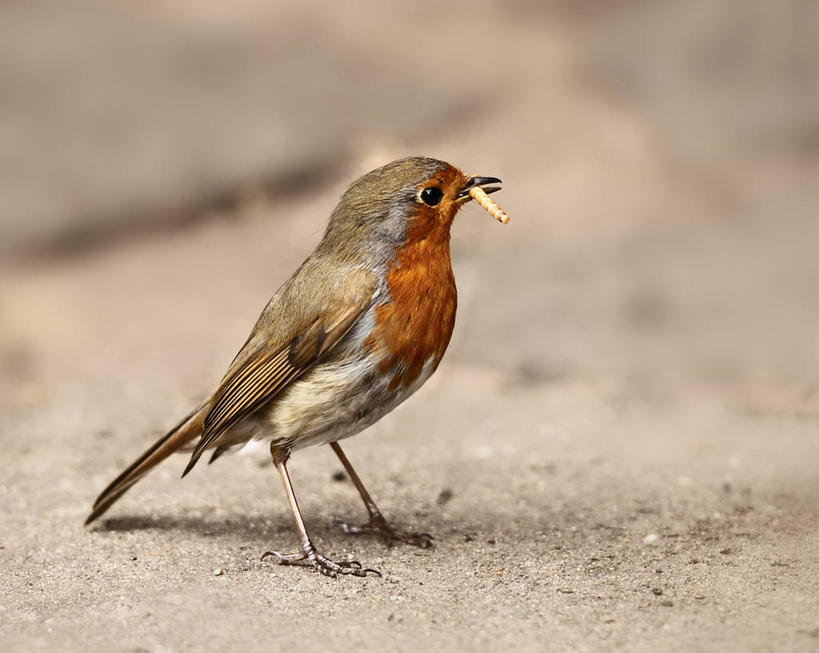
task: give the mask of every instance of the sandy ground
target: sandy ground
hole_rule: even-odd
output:
[[[378,144],[307,195],[248,198],[239,208],[179,229],[115,243],[78,255],[17,261],[2,268],[3,352],[0,482],[0,648],[7,650],[181,651],[186,650],[532,650],[729,651],[816,650],[819,645],[819,437],[819,360],[817,356],[817,166],[783,156],[715,163],[677,158],[663,136],[598,86],[577,84],[578,37],[564,24],[509,27],[517,49],[486,64],[506,96],[475,117],[410,142]],[[326,579],[309,569],[280,567],[259,558],[266,549],[292,549],[297,537],[277,477],[263,454],[231,456],[179,480],[185,459],[173,457],[138,485],[96,526],[81,526],[94,497],[111,478],[217,382],[265,300],[313,247],[345,181],[409,147],[506,181],[499,200],[513,217],[504,228],[472,206],[459,215],[452,241],[461,304],[453,343],[436,377],[405,405],[348,444],[346,451],[384,512],[398,524],[433,533],[436,549],[386,548],[378,540],[342,534],[332,521],[365,517],[357,496],[328,447],[299,451],[290,466],[309,526],[322,551],[380,569],[384,577]],[[476,23],[459,44],[464,50],[490,38]],[[380,48],[395,61],[407,54],[384,34]],[[503,83],[501,70],[516,65],[514,82]],[[428,35],[432,43],[450,37],[443,28]]]

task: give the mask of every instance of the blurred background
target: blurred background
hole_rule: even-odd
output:
[[[819,364],[819,7],[815,0],[527,0],[455,2],[311,3],[277,0],[108,2],[5,0],[0,10],[0,440],[9,453],[7,504],[74,521],[112,474],[216,383],[269,296],[313,248],[340,193],[354,177],[394,158],[420,153],[448,160],[467,172],[503,178],[497,201],[512,217],[504,228],[474,206],[459,213],[451,242],[460,295],[459,318],[450,352],[430,390],[373,430],[389,435],[398,475],[422,437],[438,446],[443,478],[467,459],[478,467],[535,457],[541,465],[531,510],[548,505],[555,523],[596,502],[541,471],[611,462],[597,471],[612,484],[585,486],[592,496],[623,492],[623,503],[657,492],[680,510],[673,519],[691,524],[741,485],[770,506],[783,496],[815,518]],[[72,506],[37,494],[43,477],[53,478]],[[483,509],[454,501],[448,509],[476,520]],[[374,447],[357,451],[365,466],[378,460]],[[169,498],[141,496],[160,512]],[[404,440],[406,423],[427,434]],[[747,529],[770,527],[762,517]]]
[[[341,3],[332,6],[245,0],[230,4],[194,2],[5,2],[0,9],[0,251],[3,260],[2,377],[14,386],[1,394],[12,407],[65,390],[65,379],[105,376],[118,366],[166,355],[154,338],[166,338],[208,373],[218,369],[267,297],[314,244],[343,185],[368,169],[400,156],[422,152],[507,181],[500,201],[516,219],[505,231],[471,211],[460,217],[453,242],[464,301],[457,354],[473,362],[548,378],[581,373],[626,375],[655,392],[666,379],[750,386],[778,386],[766,401],[783,401],[795,410],[819,410],[819,399],[799,398],[819,381],[817,265],[819,117],[819,6],[809,0],[737,0],[425,3]],[[166,370],[184,380],[188,362]]]

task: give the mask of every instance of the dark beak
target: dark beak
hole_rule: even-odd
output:
[[[456,197],[456,201],[465,201],[471,199],[469,192],[473,187],[481,187],[488,195],[501,189],[500,186],[491,186],[491,184],[500,184],[502,183],[500,179],[493,177],[484,177],[474,176],[469,179],[467,184],[459,191]]]

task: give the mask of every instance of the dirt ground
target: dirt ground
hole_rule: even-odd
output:
[[[5,651],[448,650],[810,651],[819,649],[819,293],[819,220],[819,160],[814,149],[762,146],[747,151],[742,129],[718,129],[689,149],[692,116],[675,104],[659,109],[651,94],[617,92],[618,59],[596,29],[613,17],[546,12],[515,2],[524,19],[507,21],[494,3],[485,3],[487,15],[458,15],[459,33],[407,10],[337,13],[327,17],[353,50],[365,32],[384,59],[430,83],[445,82],[462,53],[483,52],[482,67],[459,67],[457,87],[477,92],[488,78],[496,88],[480,109],[409,136],[379,139],[352,147],[331,176],[291,194],[244,192],[235,204],[174,227],[109,240],[60,255],[33,255],[1,262],[0,437],[0,648]],[[184,457],[168,459],[90,529],[81,525],[98,491],[217,382],[265,301],[314,246],[344,184],[371,166],[408,153],[426,153],[505,181],[498,199],[513,219],[503,227],[473,206],[460,213],[452,238],[460,308],[453,342],[436,376],[413,398],[344,448],[381,507],[394,522],[434,534],[436,549],[386,548],[376,539],[343,534],[332,521],[365,517],[357,496],[328,447],[300,451],[290,468],[308,525],[322,551],[380,569],[384,577],[327,579],[309,569],[276,566],[261,553],[295,546],[297,536],[277,477],[262,452],[227,457],[180,480]],[[423,27],[432,55],[423,57],[389,31],[372,29],[394,20],[403,34]],[[776,114],[747,117],[750,132],[779,134]],[[617,14],[623,34],[633,34],[625,11]],[[498,33],[509,47],[486,50]]]

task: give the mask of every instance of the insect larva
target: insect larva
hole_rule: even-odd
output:
[[[509,215],[495,203],[492,199],[482,188],[475,186],[469,190],[469,195],[498,221],[505,224],[509,222]]]

